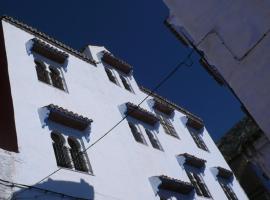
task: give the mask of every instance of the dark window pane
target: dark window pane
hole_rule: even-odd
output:
[[[175,129],[169,119],[168,119],[164,116],[160,114],[158,114],[158,116],[160,120],[160,122],[164,129],[165,133],[166,133],[177,138],[179,138],[178,134],[177,134]]]
[[[155,134],[150,131],[146,129],[145,130],[150,141],[153,147],[160,150],[164,150],[163,149],[158,139],[155,135],[153,135]]]
[[[126,79],[127,78],[125,78],[122,76],[120,76],[122,82],[125,88],[126,89],[130,91],[130,92],[134,92],[133,91],[130,85]]]
[[[105,71],[110,81],[116,84],[117,84],[117,82],[116,78],[113,74],[110,69],[106,68],[105,67]]]
[[[62,90],[64,90],[64,87],[62,78],[58,69],[51,67],[50,68],[50,74],[52,82],[52,84],[53,86]]]
[[[200,137],[198,132],[197,132],[193,129],[189,127],[188,128],[188,129],[194,141],[198,147],[206,151],[208,151],[208,149],[202,138]]]
[[[39,80],[48,84],[50,84],[49,75],[49,74],[46,69],[46,67],[43,62],[37,61],[35,59],[36,69],[38,80]]]
[[[128,122],[130,128],[134,138],[136,141],[141,143],[146,144],[146,142],[143,135],[139,132],[136,126],[130,122]]]

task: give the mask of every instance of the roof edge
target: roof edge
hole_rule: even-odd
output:
[[[148,89],[143,86],[140,85],[139,87],[141,90],[142,91],[147,94],[151,96],[159,99],[163,101],[171,106],[175,109],[185,114],[190,117],[195,119],[203,123],[203,120],[199,117],[185,109],[176,104],[161,96],[156,93],[155,93]]]
[[[6,15],[4,15],[0,17],[1,21],[5,21],[25,31],[34,35],[34,36],[44,40],[49,43],[63,50],[64,51],[66,51],[80,59],[85,61],[96,66],[97,63],[94,60],[87,57],[82,53],[57,40],[34,28],[18,20]]]

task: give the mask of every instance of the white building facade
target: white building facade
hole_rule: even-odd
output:
[[[2,17],[1,22],[0,62],[1,66],[0,81],[1,103],[0,110],[2,114],[0,122],[0,199],[74,199],[119,200],[202,199],[233,199],[246,200],[246,196],[203,124],[202,120],[184,109],[155,94],[144,88],[138,86],[132,74],[132,67],[128,64],[114,56],[103,47],[87,46],[83,53],[75,50],[20,22],[8,17]],[[139,104],[148,95],[147,100]],[[106,133],[105,137],[95,142]]]

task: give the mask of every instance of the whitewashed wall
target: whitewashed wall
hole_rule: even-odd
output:
[[[247,0],[222,0],[218,1],[210,0],[205,0],[200,2],[187,0],[164,0],[170,11],[169,22],[182,34],[184,33],[198,48],[204,52],[206,58],[210,64],[215,66],[258,124],[270,139],[270,112],[269,108],[270,104],[270,81],[269,77],[270,73],[268,53],[269,49],[270,41],[269,33],[270,29],[269,11],[270,7],[270,2],[266,0],[259,1]]]
[[[136,94],[131,93],[124,89],[123,85],[120,87],[110,82],[107,77],[102,64],[94,66],[71,55],[69,56],[67,66],[63,72],[69,93],[60,90],[38,81],[35,69],[33,54],[28,55],[26,50],[27,42],[32,39],[33,35],[21,30],[10,24],[2,21],[4,32],[9,74],[14,107],[16,127],[19,147],[19,153],[0,152],[0,177],[14,182],[32,185],[54,171],[57,167],[50,134],[52,128],[60,131],[64,134],[81,137],[86,147],[101,136],[122,118],[123,104],[127,102],[139,103],[145,96],[138,87],[133,77],[129,79]],[[185,126],[185,116],[181,113],[175,112],[173,123],[181,139],[179,140],[166,134],[161,126],[155,126],[159,140],[164,148],[164,152],[152,148],[150,142],[144,132],[148,146],[137,143],[134,139],[126,121],[122,123],[101,141],[87,152],[95,175],[64,169],[53,175],[49,179],[36,186],[75,196],[100,200],[109,200],[113,199],[124,200],[141,200],[160,199],[155,193],[150,182],[151,177],[164,174],[181,180],[190,181],[176,159],[176,155],[186,152],[207,160],[206,167],[204,173],[204,179],[214,199],[222,200],[227,198],[215,179],[213,167],[220,166],[230,169],[205,129],[202,137],[211,152],[206,152],[198,148],[191,137]],[[52,103],[92,119],[93,119],[90,135],[90,140],[80,132],[52,123],[50,127],[44,126],[39,112],[40,108]],[[244,200],[246,197],[235,178],[232,186],[239,199]],[[10,190],[0,185],[1,194],[5,199],[9,194]],[[60,199],[62,197],[44,194],[38,199]],[[31,189],[24,193],[25,196],[42,195]],[[98,52],[104,48],[97,47],[92,47],[84,52]],[[151,98],[141,106],[150,111],[149,104]],[[93,55],[97,60],[99,56]],[[16,187],[11,190],[16,191]]]

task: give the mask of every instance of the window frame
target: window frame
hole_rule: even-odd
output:
[[[51,130],[51,139],[53,140],[52,144],[54,151],[56,162],[57,166],[61,168],[69,169],[73,171],[85,173],[89,174],[93,174],[92,166],[91,165],[87,152],[86,152],[81,140],[77,138],[69,136],[67,136],[57,131],[53,130],[52,132]],[[61,138],[62,138],[62,147],[65,151],[65,157],[68,161],[68,163],[66,162],[65,164],[67,165],[61,165],[63,164],[59,163],[59,156],[56,148],[54,144],[54,141],[52,137],[53,133]],[[77,161],[79,160],[74,161],[75,158],[78,158],[73,156],[75,155],[73,154],[72,156],[72,148],[68,141],[70,139],[76,142],[80,147],[78,152],[80,156],[79,157],[83,159],[79,161],[84,163],[78,163]],[[83,164],[85,168],[81,167]],[[80,166],[80,167],[78,166],[79,164]]]
[[[165,151],[164,150],[155,132],[150,130],[146,128],[144,128],[146,134],[153,148],[157,149],[161,151]]]
[[[229,182],[225,180],[220,177],[218,177],[217,180],[222,189],[228,200],[238,200],[238,198],[235,193]]]
[[[194,187],[195,191],[195,192],[198,196],[208,198],[212,198],[212,196],[203,178],[202,177],[200,172],[196,172],[192,170],[185,169],[187,175],[190,181]]]
[[[126,90],[134,94],[135,94],[134,90],[131,84],[129,79],[130,77],[126,75],[124,75],[120,72],[117,73],[119,73],[119,77],[121,81],[123,86],[124,86],[125,90]]]
[[[172,136],[178,139],[180,139],[180,138],[174,126],[173,127],[173,123],[170,121],[170,117],[156,110],[155,111],[156,113],[158,118],[160,119],[160,123],[163,128],[165,133],[168,135]]]
[[[205,151],[209,152],[209,149],[203,139],[201,135],[200,131],[198,131],[191,127],[187,126],[187,128],[191,136],[197,147]]]
[[[136,124],[130,121],[128,121],[128,125],[135,141],[138,143],[143,144],[147,146],[148,146],[148,145],[144,136],[139,126]],[[132,128],[133,126],[136,130],[135,133],[133,128]]]
[[[36,72],[37,79],[41,82],[51,86],[59,90],[63,91],[68,92],[66,82],[61,67],[58,67],[57,65],[46,62],[42,59],[38,58],[35,58],[34,60]],[[44,73],[46,77],[47,80],[41,80],[41,76],[40,73]],[[57,85],[56,79],[58,79],[62,82],[60,82],[61,87]],[[55,75],[55,78],[52,77],[53,71],[58,73],[56,77]],[[40,70],[41,66],[42,67],[46,68]],[[44,70],[43,71],[43,72],[40,71]]]
[[[108,79],[110,79],[108,80],[118,86],[120,86],[119,82],[114,71],[111,67],[105,66],[104,65],[104,69]]]

